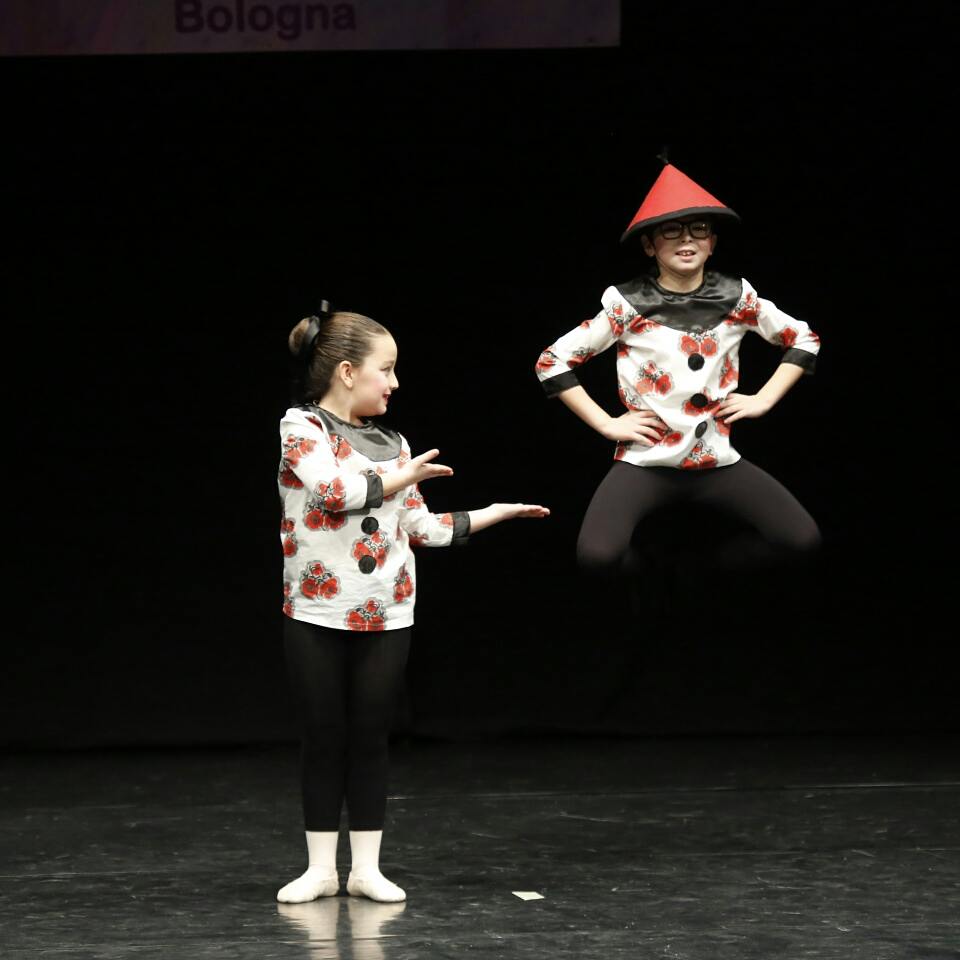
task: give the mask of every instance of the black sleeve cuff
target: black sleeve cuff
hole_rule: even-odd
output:
[[[570,370],[541,381],[542,386],[547,396],[551,398],[571,388],[579,385],[579,380],[574,370]]]
[[[817,356],[809,351],[802,350],[795,348],[788,348],[783,355],[781,362],[790,363],[801,367],[805,373],[809,375],[814,373],[816,365]]]
[[[471,527],[469,513],[466,511],[455,511],[452,513],[454,524],[451,545],[460,546],[467,543],[469,536]]]
[[[381,476],[372,471],[366,471],[367,487],[367,493],[364,508],[379,508],[383,502],[383,485]]]

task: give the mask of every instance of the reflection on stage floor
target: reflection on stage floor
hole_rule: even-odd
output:
[[[382,863],[385,874],[408,890],[406,904],[380,904],[344,895],[299,905],[277,904],[274,892],[305,866],[298,805],[297,751],[292,745],[182,750],[128,750],[8,755],[0,796],[0,940],[5,958],[235,958],[325,960],[456,957],[605,958],[948,960],[960,958],[960,759],[956,737],[833,737],[829,738],[525,739],[463,744],[412,742],[395,745]],[[341,843],[341,878],[348,872],[346,836]]]

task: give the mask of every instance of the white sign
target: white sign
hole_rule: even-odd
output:
[[[616,46],[620,41],[620,0],[351,0],[347,2],[312,2],[308,0],[64,0],[4,0],[0,8],[0,56],[248,52],[296,50],[407,50]]]

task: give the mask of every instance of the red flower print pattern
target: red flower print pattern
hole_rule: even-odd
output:
[[[316,495],[323,503],[324,509],[330,512],[339,512],[345,510],[345,489],[343,481],[340,477],[335,477],[330,483],[322,482],[318,483],[316,489]]]
[[[292,583],[289,581],[284,581],[283,590],[284,601],[282,611],[287,617],[293,617],[295,606],[295,602],[292,593]]]
[[[738,382],[739,376],[738,370],[734,367],[729,357],[727,355],[723,360],[720,373],[720,388],[724,389]]]
[[[715,417],[714,422],[718,434],[729,437],[731,432],[732,426],[723,420]]]
[[[350,457],[353,453],[353,449],[347,440],[338,434],[332,432],[329,435],[329,441],[330,447],[338,462],[342,461]]]
[[[418,485],[415,485],[412,492],[404,501],[404,507],[411,509],[417,509],[424,506],[424,499],[421,493],[420,493]]]
[[[656,321],[650,320],[638,314],[628,325],[627,328],[631,333],[639,334],[643,334],[662,326]]]
[[[553,351],[554,347],[550,347],[542,352],[535,366],[536,371],[541,372],[547,371],[556,365],[557,357]]]
[[[366,535],[354,542],[352,553],[353,558],[358,561],[365,556],[370,556],[374,558],[378,568],[382,567],[389,551],[390,545],[382,531],[378,530],[372,534]]]
[[[445,526],[452,527],[454,526],[454,519],[452,513],[445,513],[440,516],[440,523]]]
[[[784,348],[789,348],[793,346],[797,339],[798,331],[794,328],[787,326],[779,333],[778,339]]]
[[[409,542],[412,547],[417,547],[422,546],[429,541],[429,536],[424,533],[419,534],[415,533],[409,533]]]
[[[667,446],[674,446],[681,442],[683,435],[680,431],[673,430],[661,431],[660,436],[652,442],[654,446],[661,444]],[[618,441],[616,447],[614,457],[615,460],[620,460],[624,458],[628,448],[634,444]]]
[[[320,562],[311,562],[301,571],[300,580],[300,592],[310,600],[323,599],[330,599],[340,592],[340,580]]]
[[[685,401],[683,408],[684,414],[694,417],[703,417],[712,414],[716,409],[721,401],[720,399],[713,399],[709,389],[704,389],[703,394],[709,402],[703,407],[698,407],[692,402],[692,398]]]
[[[282,544],[283,555],[288,558],[296,555],[299,546],[295,532],[295,521],[291,518],[284,517],[281,524]]]
[[[303,487],[303,484],[289,466],[281,462],[278,478],[280,484],[285,487],[292,489],[299,489]]]
[[[346,615],[346,625],[350,630],[361,631],[384,631],[386,616],[382,603],[375,599],[368,599],[364,604],[353,609]]]
[[[643,404],[639,396],[631,391],[627,390],[622,384],[618,384],[618,394],[621,401],[628,410],[635,411],[647,409]]]
[[[576,349],[571,357],[567,361],[567,366],[573,368],[582,365],[594,356],[594,352],[584,347]]]
[[[625,322],[623,318],[623,308],[622,303],[618,302],[613,305],[611,310],[607,311],[607,316],[613,335],[618,338],[622,335],[625,327]]]
[[[688,334],[683,334],[680,339],[680,349],[685,355],[700,354],[707,357],[716,355],[718,348],[718,342],[711,333],[703,331],[698,331]]]
[[[301,489],[304,485],[297,476],[292,468],[299,464],[301,458],[311,453],[316,446],[316,442],[312,439],[288,435],[282,445],[282,454],[278,477],[280,484],[291,489]]]
[[[413,581],[406,569],[406,565],[402,565],[394,580],[394,589],[393,593],[394,601],[398,603],[403,603],[411,597],[414,591]]]
[[[329,483],[321,482],[317,484],[315,497],[307,500],[304,509],[303,523],[311,530],[338,530],[346,523],[345,502],[345,488],[341,478],[336,477]]]
[[[743,306],[738,310],[732,310],[724,322],[730,325],[740,324],[753,327],[758,326],[758,305],[756,295],[751,292],[746,295]]]
[[[652,361],[645,364],[640,373],[640,379],[635,383],[634,387],[640,396],[653,391],[662,396],[666,396],[674,386],[671,375],[659,367]]]
[[[690,470],[705,469],[716,467],[717,463],[717,459],[712,448],[706,446],[702,441],[698,441],[689,454],[681,464],[681,468]]]
[[[289,435],[283,443],[282,459],[292,466],[296,466],[299,462],[301,458],[308,455],[315,449],[316,443],[313,439]]]

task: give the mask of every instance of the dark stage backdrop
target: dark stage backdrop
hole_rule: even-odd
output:
[[[419,450],[436,445],[457,475],[424,486],[432,509],[474,508],[499,499],[546,503],[552,519],[499,525],[457,551],[421,552],[417,630],[398,732],[451,739],[520,732],[692,733],[956,729],[952,564],[955,364],[953,185],[941,110],[951,98],[946,59],[937,54],[946,5],[895,11],[879,4],[831,15],[825,7],[742,3],[625,6],[622,50],[318,54],[6,60],[0,72],[12,111],[5,126],[5,338],[9,597],[0,688],[0,742],[11,748],[283,740],[297,735],[281,662],[277,421],[286,405],[285,334],[320,298],[376,316],[396,333],[401,386],[389,416]],[[810,580],[723,580],[709,564],[716,518],[689,515],[652,533],[703,558],[685,562],[678,583],[624,606],[619,630],[600,629],[573,563],[577,528],[592,491],[610,465],[612,447],[541,392],[532,367],[542,347],[597,309],[602,289],[642,268],[640,251],[617,241],[660,166],[655,154],[668,142],[673,162],[743,215],[743,229],[722,235],[715,266],[740,273],[783,309],[809,321],[825,342],[817,377],[805,379],[769,417],[736,427],[737,448],[791,487],[821,522],[828,547]],[[754,337],[744,346],[745,390],[756,389],[777,365],[776,352]],[[585,384],[611,411],[616,408],[612,351],[585,367]]]

